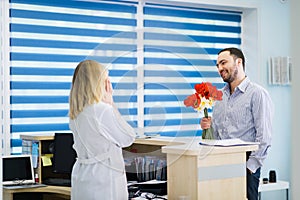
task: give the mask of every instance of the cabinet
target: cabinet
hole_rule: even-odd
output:
[[[70,178],[68,174],[58,174],[53,172],[52,165],[45,166],[42,158],[47,155],[48,156],[52,154],[51,149],[53,145],[54,134],[48,133],[42,134],[20,135],[22,142],[22,152],[25,154],[33,154],[32,150],[34,145],[38,146],[37,164],[34,170],[36,174],[38,174],[40,184],[45,182],[44,181],[50,178]],[[160,139],[162,140],[146,139],[136,139],[136,141],[129,147],[123,149],[124,159],[132,158],[136,158],[138,157],[142,158],[149,157],[154,157],[158,159],[166,161],[166,155],[161,152],[161,147],[170,144],[170,139],[166,140]]]
[[[62,174],[54,173],[52,167],[52,165],[49,165],[45,163],[46,157],[51,159],[51,154],[53,157],[53,153],[51,149],[53,146],[54,134],[46,133],[44,134],[43,134],[20,135],[20,136],[22,140],[22,153],[25,154],[32,154],[33,156],[34,171],[38,176],[40,184],[41,183],[50,178],[59,178],[70,179],[70,175],[68,174]],[[35,160],[35,156],[33,150],[35,145],[38,147],[37,151],[37,155],[36,162]],[[43,158],[45,158],[44,162]]]
[[[51,149],[53,145],[54,139],[54,134],[46,133],[42,134],[21,135],[22,143],[22,150],[24,154],[32,154],[33,146],[37,145],[37,164],[34,170],[37,175],[38,173],[39,182],[42,183],[49,178],[71,178],[64,174],[57,174],[53,172],[52,166],[45,166],[42,157],[46,155],[52,155]],[[131,146],[123,149],[124,158],[131,157],[150,157],[152,156],[166,161],[166,155],[161,152],[162,146],[169,145],[170,141],[169,139],[165,140],[161,139],[157,140],[153,139],[137,139]],[[6,200],[11,200],[15,199],[19,196],[23,198],[24,197],[30,195],[35,195],[34,198],[38,198],[50,200],[63,199],[70,199],[70,187],[52,186],[45,187],[25,190],[4,190],[4,196]]]
[[[134,186],[128,187],[129,197],[133,197],[137,191],[154,193],[162,196],[167,194],[167,176],[166,155],[161,152],[162,147],[165,143],[158,142],[154,142],[150,140],[144,139],[137,139],[131,146],[123,149],[123,155],[125,162],[125,167],[127,179],[128,183],[132,182],[139,182],[132,185]]]

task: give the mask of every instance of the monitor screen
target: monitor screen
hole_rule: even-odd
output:
[[[73,139],[73,134],[71,133],[55,133],[54,137],[54,141],[53,162],[53,172],[58,173],[62,173],[71,174],[73,165],[74,165],[76,158],[76,153],[72,146],[74,142]]]
[[[3,171],[3,185],[12,184],[33,183],[34,181],[33,170],[31,158],[31,155],[11,155],[9,156],[4,156],[2,157]]]

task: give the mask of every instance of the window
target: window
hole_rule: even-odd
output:
[[[199,136],[202,132],[199,128],[199,114],[192,109],[184,107],[183,101],[186,97],[194,92],[194,84],[204,82],[210,81],[219,88],[223,87],[223,80],[219,77],[215,62],[218,51],[224,47],[233,46],[238,47],[241,43],[240,35],[241,31],[240,23],[241,19],[241,13],[237,12],[230,12],[197,8],[191,8],[179,6],[166,6],[154,4],[147,4],[144,8],[144,25],[145,29],[144,42],[145,46],[144,50],[145,102],[145,111],[144,116],[145,134],[158,134],[166,136]]]
[[[12,153],[21,153],[21,142],[18,135],[27,133],[54,132],[69,130],[68,123],[68,98],[74,69],[81,60],[94,58],[109,68],[116,95],[116,101],[122,114],[136,127],[135,117],[136,113],[136,99],[135,95],[136,85],[135,81],[136,55],[131,49],[136,49],[136,35],[135,31],[136,21],[135,16],[137,7],[133,4],[102,2],[57,1],[11,0],[10,17],[11,64],[10,68],[11,84],[11,121]]]
[[[229,46],[237,46],[241,45],[240,32],[241,13],[237,12],[144,3],[133,1],[93,1],[54,0],[50,1],[28,0],[10,0],[10,106],[11,152],[16,154],[21,152],[20,134],[48,132],[56,132],[69,130],[68,123],[68,98],[73,72],[79,61],[86,59],[95,59],[108,67],[114,88],[114,99],[122,114],[129,123],[135,128],[140,127],[141,134],[159,134],[167,136],[184,136],[201,135],[199,128],[199,114],[183,105],[183,98],[192,93],[194,84],[204,81],[209,81],[221,88],[224,84],[218,75],[215,65],[216,54],[221,48]]]

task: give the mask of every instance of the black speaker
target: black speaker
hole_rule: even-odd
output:
[[[269,182],[271,183],[275,183],[276,181],[276,174],[275,170],[270,170],[269,175]]]

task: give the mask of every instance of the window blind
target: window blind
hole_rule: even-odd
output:
[[[136,1],[113,1],[109,0],[97,1],[53,0],[49,1],[33,0],[10,0],[10,62],[11,94],[10,94],[12,153],[21,153],[21,145],[20,134],[32,133],[69,131],[68,122],[68,98],[74,69],[81,60],[88,59],[97,60],[109,69],[114,89],[114,99],[121,113],[135,129],[142,120],[145,135],[158,134],[165,136],[188,136],[201,135],[199,124],[200,114],[189,108],[184,108],[183,99],[194,92],[194,85],[203,81],[210,81],[219,88],[223,87],[223,80],[219,77],[215,64],[216,54],[220,49],[230,46],[241,47],[241,12],[196,8],[148,3],[140,4]],[[137,73],[138,60],[143,60],[143,73]],[[142,97],[143,104],[138,103],[141,94],[138,87],[143,84]],[[143,28],[143,34],[142,40],[138,37],[137,29]],[[137,17],[142,15],[143,23],[139,23]],[[137,52],[142,45],[142,54]],[[143,5],[143,9],[136,8]]]
[[[122,114],[133,127],[137,126],[136,117],[137,113],[136,100],[136,57],[135,53],[136,47],[136,35],[135,31],[136,23],[136,6],[134,2],[111,1],[91,2],[68,0],[53,0],[49,1],[33,0],[10,0],[10,78],[11,128],[11,145],[13,154],[21,153],[21,145],[20,134],[50,132],[69,131],[68,122],[68,99],[73,72],[78,63],[85,59],[95,59],[109,69],[112,83],[114,88],[114,99]]]
[[[149,3],[144,6],[144,25],[145,29],[144,34],[144,81],[144,97],[145,101],[144,116],[145,135],[158,134],[164,136],[198,136],[203,133],[200,129],[199,122],[201,115],[192,109],[184,106],[183,101],[187,96],[194,93],[194,84],[204,82],[210,82],[218,88],[222,88],[224,84],[217,71],[216,64],[216,59],[218,51],[225,47],[233,46],[238,48],[241,44],[241,12],[195,8],[182,7],[178,6],[151,4]]]

